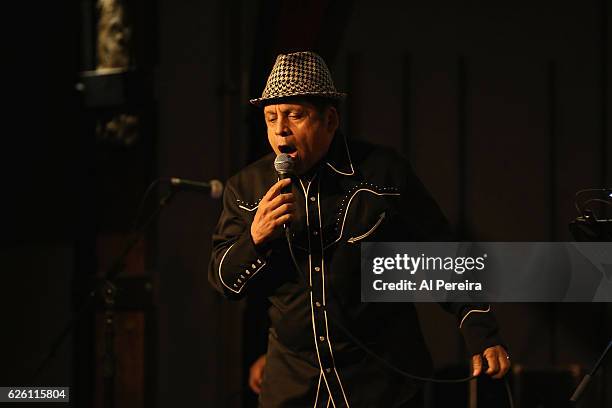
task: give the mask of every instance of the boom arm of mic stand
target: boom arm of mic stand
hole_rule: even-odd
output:
[[[602,354],[599,358],[591,372],[584,377],[574,392],[569,401],[575,405],[582,395],[586,389],[592,378],[596,373],[607,354],[612,347],[612,341],[611,339],[606,348]]]
[[[111,265],[104,275],[104,279],[99,282],[89,293],[86,300],[76,313],[65,326],[52,345],[42,362],[34,372],[28,383],[32,385],[53,357],[68,335],[74,330],[74,326],[89,312],[94,303],[96,294],[102,287],[113,283],[114,279],[116,278],[123,268],[126,257],[134,247],[142,238],[150,225],[158,216],[166,205],[171,200],[175,193],[174,189],[170,189],[160,200],[156,209],[143,225],[135,231],[121,253]]]

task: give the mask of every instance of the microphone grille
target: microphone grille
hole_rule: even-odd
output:
[[[288,154],[284,153],[280,153],[275,159],[274,164],[275,170],[279,173],[293,173],[294,165],[293,159]]]

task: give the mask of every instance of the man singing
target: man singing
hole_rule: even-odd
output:
[[[339,132],[338,102],[345,94],[337,92],[325,62],[314,52],[298,52],[278,56],[261,97],[250,102],[262,108],[272,153],[251,164],[228,180],[223,202],[223,210],[213,237],[213,251],[209,269],[209,280],[216,289],[229,298],[240,298],[253,290],[264,291],[270,302],[269,315],[271,324],[259,404],[263,407],[417,407],[420,384],[391,370],[356,344],[345,330],[385,360],[404,371],[423,376],[431,375],[432,363],[420,330],[414,305],[410,303],[362,303],[360,292],[360,241],[442,241],[452,239],[447,220],[403,157],[391,149],[353,140]],[[509,370],[509,359],[500,339],[495,319],[488,305],[450,303],[441,305],[455,315],[472,357],[475,376],[481,373],[483,354],[488,364],[487,374],[499,379]],[[293,177],[280,180],[274,166],[275,157],[281,153],[289,154],[294,164]]]

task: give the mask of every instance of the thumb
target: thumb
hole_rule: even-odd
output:
[[[472,363],[473,371],[472,375],[475,376],[481,375],[480,374],[482,370],[482,359],[480,354],[476,354],[472,356]]]

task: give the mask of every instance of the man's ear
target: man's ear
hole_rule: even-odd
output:
[[[332,106],[331,106],[327,108],[326,120],[326,124],[327,130],[331,132],[331,133],[335,133],[339,125],[339,116],[338,112],[336,108]]]

